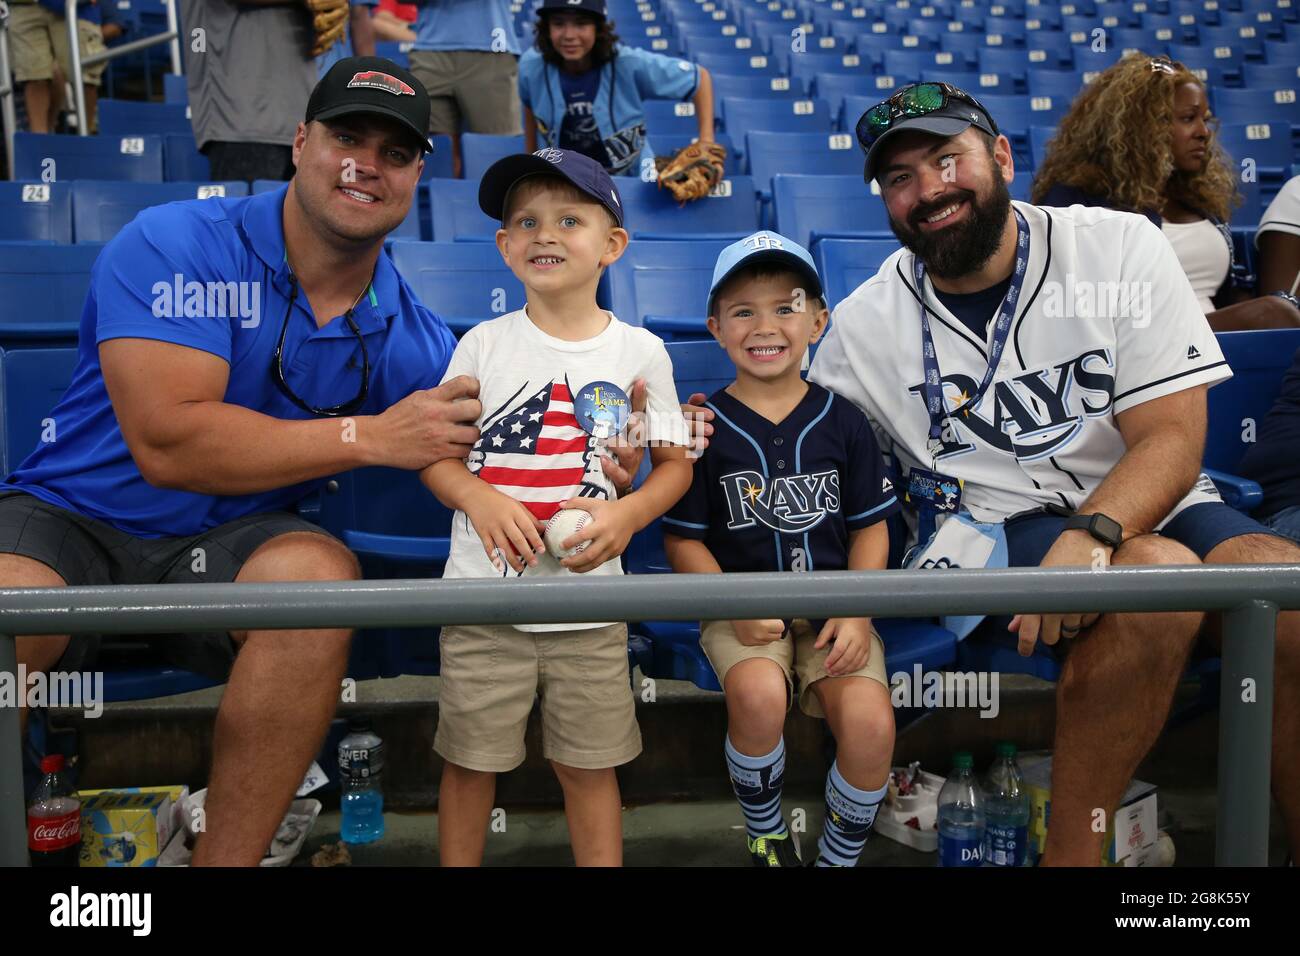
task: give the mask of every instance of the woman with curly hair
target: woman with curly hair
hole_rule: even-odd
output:
[[[1235,288],[1232,238],[1226,223],[1239,202],[1231,162],[1217,142],[1204,87],[1186,67],[1167,58],[1130,54],[1101,74],[1080,93],[1061,122],[1033,185],[1033,202],[1044,206],[1097,205],[1144,214],[1160,227],[1170,241],[1215,331],[1300,326],[1300,314],[1292,304],[1279,297],[1250,298],[1254,290]]]
[[[524,108],[525,147],[532,152],[540,145],[576,150],[600,162],[611,174],[636,175],[653,168],[654,154],[647,139],[643,101],[651,98],[693,100],[701,143],[714,140],[712,83],[708,71],[702,66],[620,43],[607,16],[605,0],[544,0],[538,11],[535,48],[524,53],[519,64],[519,96]]]

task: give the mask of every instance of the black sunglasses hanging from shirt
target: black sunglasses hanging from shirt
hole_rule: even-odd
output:
[[[296,406],[312,415],[324,417],[340,417],[354,414],[362,408],[368,396],[370,369],[367,347],[363,336],[353,317],[354,306],[345,313],[344,319],[359,344],[362,357],[362,381],[357,395],[348,402],[324,408],[315,407],[307,403],[294,392],[287,382],[282,365],[283,348],[289,322],[298,292],[296,277],[290,275],[291,293],[274,353],[271,372],[273,379],[282,394]]]

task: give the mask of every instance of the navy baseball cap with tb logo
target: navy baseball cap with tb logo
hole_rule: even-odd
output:
[[[479,205],[485,214],[499,221],[504,219],[506,197],[516,183],[530,175],[558,175],[566,179],[575,187],[609,210],[620,227],[624,225],[623,209],[618,191],[613,179],[603,165],[583,154],[574,151],[552,147],[505,157],[493,164],[482,176],[479,193]]]
[[[306,122],[323,121],[351,114],[366,113],[388,117],[409,130],[419,139],[425,152],[433,151],[428,139],[430,116],[430,102],[426,89],[418,79],[392,61],[382,57],[350,57],[337,62],[318,82],[309,99],[305,118]]]

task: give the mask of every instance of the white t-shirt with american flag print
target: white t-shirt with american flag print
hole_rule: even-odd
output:
[[[571,497],[616,498],[604,476],[595,439],[578,423],[572,398],[592,382],[610,382],[629,394],[636,378],[647,380],[647,437],[649,441],[688,446],[690,434],[681,415],[670,360],[661,340],[649,331],[623,323],[611,314],[608,326],[597,336],[579,341],[567,341],[543,333],[522,310],[474,326],[458,343],[443,380],[466,374],[479,380],[483,413],[476,424],[482,432],[466,463],[472,473],[526,506],[544,524]],[[455,513],[445,578],[519,576],[507,566],[503,573],[494,568],[466,514]],[[574,574],[547,553],[522,573],[530,577]],[[597,627],[601,624],[519,625],[520,630],[537,631]],[[621,562],[614,558],[586,574],[621,574]]]

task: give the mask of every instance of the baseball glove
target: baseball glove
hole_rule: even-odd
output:
[[[310,56],[315,57],[320,56],[344,36],[350,14],[348,0],[302,0],[311,18],[314,35],[313,45]]]
[[[725,147],[715,142],[696,142],[683,147],[663,164],[659,171],[658,180],[660,188],[667,188],[681,204],[697,200],[707,195],[721,180],[724,174],[724,165],[727,153]]]

